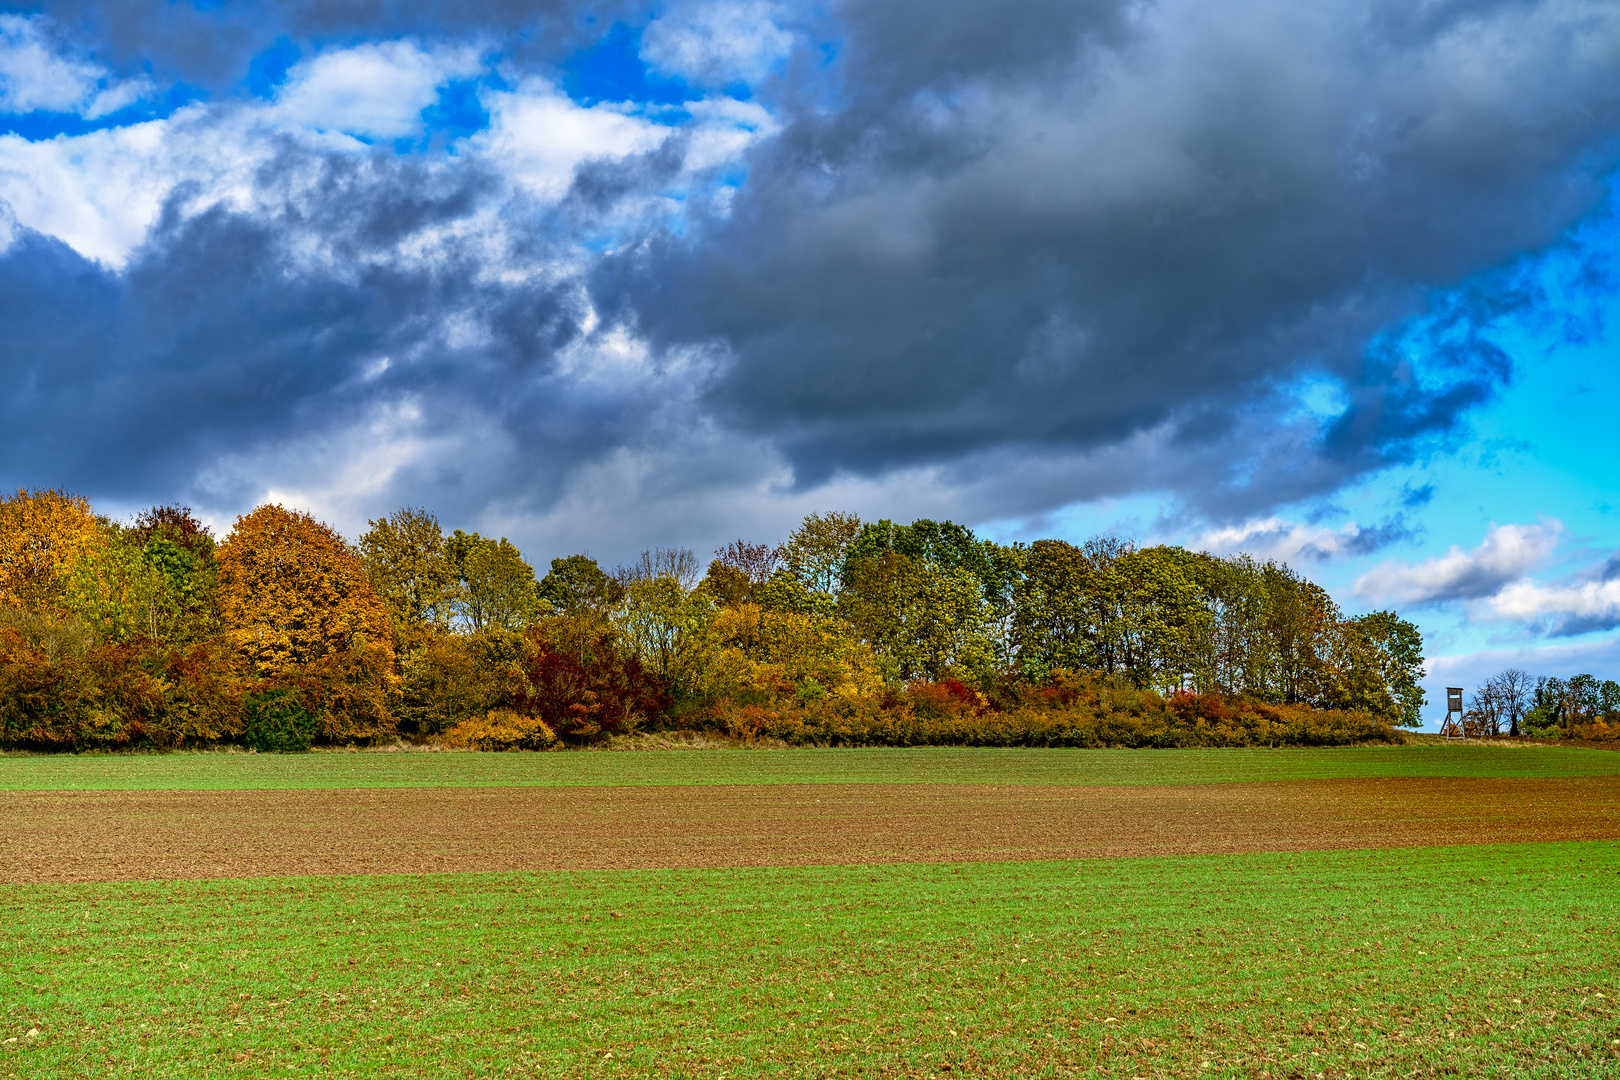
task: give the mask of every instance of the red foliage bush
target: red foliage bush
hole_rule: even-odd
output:
[[[618,648],[611,627],[588,616],[559,618],[531,627],[526,637],[528,648],[522,686],[507,693],[507,706],[520,714],[540,718],[562,741],[579,743],[605,736],[629,734],[649,719],[664,715],[674,701],[663,681]]]
[[[965,684],[953,678],[949,678],[936,682],[921,681],[910,684],[900,697],[900,701],[908,702],[917,715],[933,719],[942,719],[979,711],[985,704],[985,699]]]

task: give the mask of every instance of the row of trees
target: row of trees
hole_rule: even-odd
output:
[[[1507,668],[1488,679],[1469,695],[1465,717],[1486,734],[1540,737],[1579,737],[1583,735],[1606,735],[1608,728],[1620,725],[1620,681],[1601,680],[1590,674],[1579,674],[1567,679],[1543,676],[1535,677],[1521,668]]]
[[[1279,564],[1099,538],[1077,546],[1056,539],[1001,546],[950,522],[869,523],[845,513],[811,514],[781,545],[732,542],[705,566],[689,549],[657,548],[609,571],[584,553],[555,559],[541,577],[509,541],[443,529],[430,512],[412,507],[373,522],[354,545],[308,515],[273,505],[255,508],[219,543],[184,507],[157,507],[124,524],[96,517],[85,499],[46,490],[0,500],[0,728],[10,745],[164,745],[241,739],[258,746],[448,735],[480,745],[543,745],[555,738],[578,741],[651,723],[702,726],[743,710],[995,711],[1028,706],[1042,691],[1083,673],[1135,696],[1137,712],[1178,694],[1240,698],[1269,706],[1353,711],[1386,723],[1417,725],[1422,644],[1415,628],[1389,611],[1347,618],[1322,589]],[[1176,715],[1223,715],[1187,706]],[[1065,701],[1103,699],[1065,690]]]

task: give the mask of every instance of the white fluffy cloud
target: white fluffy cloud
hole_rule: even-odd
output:
[[[43,18],[0,14],[0,112],[25,113],[36,111],[75,112],[93,120],[136,102],[152,85],[143,78],[119,82],[102,66],[62,54],[44,32]]]
[[[37,110],[60,111],[75,110],[93,97],[104,74],[98,66],[59,55],[43,34],[38,20],[15,15],[0,15],[0,108],[7,112],[24,113]]]
[[[1193,548],[1223,555],[1243,553],[1296,565],[1324,561],[1338,557],[1363,554],[1379,543],[1380,530],[1365,528],[1353,522],[1334,528],[1275,517],[1268,517],[1207,531],[1191,543]]]
[[[162,120],[33,142],[14,135],[0,136],[0,199],[10,206],[18,224],[61,240],[83,255],[110,265],[122,265],[132,248],[145,238],[165,199],[179,182],[191,181],[212,190],[247,163],[237,139],[222,139],[211,125],[204,146],[185,137],[199,117],[194,107]]]
[[[512,183],[529,193],[550,199],[565,194],[576,166],[588,159],[615,157],[654,149],[670,130],[604,104],[585,109],[541,80],[528,80],[512,91],[485,94],[484,102],[491,115],[490,127],[470,140],[477,153],[498,168]]]
[[[658,71],[707,85],[721,85],[733,82],[755,83],[766,74],[792,50],[794,35],[779,24],[785,20],[775,5],[755,0],[722,0],[718,2],[677,4],[649,25],[643,36],[641,57]]]
[[[1576,581],[1547,585],[1528,580],[1511,583],[1485,602],[1490,615],[1501,620],[1523,622],[1550,622],[1553,633],[1564,634],[1611,628],[1620,623],[1620,580]]]
[[[1519,581],[1551,554],[1564,527],[1556,520],[1546,520],[1536,525],[1504,525],[1491,528],[1481,545],[1467,552],[1454,544],[1446,554],[1417,564],[1387,561],[1358,578],[1354,586],[1356,595],[1368,601],[1421,604],[1454,600],[1477,600],[1493,597],[1511,583]]]
[[[0,200],[17,224],[60,239],[85,256],[119,268],[147,235],[169,197],[185,184],[184,211],[192,213],[223,203],[237,210],[253,209],[254,172],[274,156],[279,138],[319,153],[369,154],[365,140],[409,136],[422,130],[421,112],[434,102],[445,82],[479,73],[477,54],[463,47],[428,51],[413,43],[396,41],[337,50],[299,63],[273,102],[245,104],[194,104],[163,119],[39,141],[0,134]],[[583,108],[543,80],[529,78],[510,90],[483,93],[491,125],[463,141],[462,161],[484,164],[505,180],[505,192],[552,202],[567,193],[578,165],[652,151],[671,135],[671,129],[611,105]],[[701,171],[735,158],[756,140],[776,130],[771,114],[756,104],[720,99],[693,104],[684,169]],[[503,226],[493,208],[504,199],[497,194],[489,212],[470,223],[492,234],[492,251],[501,251]],[[84,81],[100,70],[83,67],[81,82],[60,91],[62,100],[82,100]],[[658,212],[679,212],[673,203]]]
[[[363,45],[322,54],[294,66],[275,100],[275,116],[289,126],[317,131],[335,131],[372,138],[401,138],[421,132],[421,112],[436,101],[441,86],[453,79],[469,76],[479,70],[476,54],[466,48],[446,49],[429,52],[410,42],[394,41]]]

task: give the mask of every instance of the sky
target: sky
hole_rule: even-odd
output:
[[[69,488],[117,517],[160,502],[189,504],[223,534],[237,515],[266,500],[310,510],[352,537],[400,506],[427,506],[446,525],[511,537],[537,566],[582,549],[611,565],[648,546],[781,539],[810,511],[956,520],[1003,542],[1101,533],[1281,559],[1324,584],[1349,614],[1394,607],[1424,630],[1433,703],[1503,667],[1620,678],[1620,492],[1616,492],[1616,167],[1620,162],[1620,6],[1596,0],[1038,0],[830,3],[676,0],[667,3],[70,0],[0,8],[0,486]]]

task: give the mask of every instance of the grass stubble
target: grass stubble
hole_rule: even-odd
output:
[[[1619,945],[1620,842],[1595,842],[1000,863],[312,877],[0,886],[0,1076],[891,1076],[1327,1077],[1432,1075],[1576,1077],[1620,1075]],[[0,758],[0,788],[337,787],[356,759],[372,787],[541,782],[706,783],[924,782],[1175,783],[1370,775],[1612,776],[1619,754],[1446,748],[1360,751],[1166,752],[913,751],[575,755],[333,755],[255,761],[235,755],[84,759]]]

